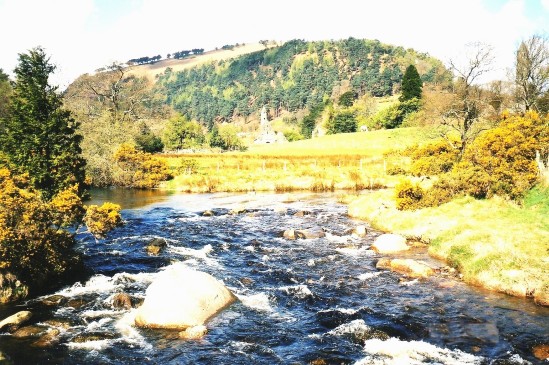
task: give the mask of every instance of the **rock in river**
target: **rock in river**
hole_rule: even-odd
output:
[[[126,293],[118,293],[113,297],[112,302],[112,304],[113,308],[118,309],[130,309],[132,306],[132,301],[130,296]]]
[[[392,253],[409,250],[409,246],[406,243],[406,238],[400,235],[394,234],[384,234],[378,237],[377,237],[371,247],[373,250],[379,253]]]
[[[388,269],[405,275],[409,277],[417,278],[421,277],[425,278],[433,275],[434,271],[431,267],[422,262],[411,259],[394,259],[382,258],[376,263],[376,268],[381,269]]]
[[[235,301],[236,297],[219,281],[209,274],[188,268],[181,264],[173,264],[158,274],[156,278],[147,289],[143,305],[138,308],[135,320],[136,325],[140,327],[182,329],[202,325],[210,318]]]
[[[0,271],[0,303],[6,303],[16,301],[25,298],[28,294],[29,290],[27,286],[23,284],[18,280],[16,276],[8,272]]]
[[[167,246],[166,240],[161,238],[154,238],[147,244],[146,248],[145,248],[148,254],[153,255],[158,255],[161,251],[161,250]]]
[[[325,233],[323,229],[319,227],[315,227],[317,228],[312,228],[300,230],[289,229],[284,231],[282,234],[283,238],[290,240],[301,239],[312,239],[325,237]]]
[[[13,331],[20,327],[23,323],[27,321],[32,317],[32,313],[29,311],[21,311],[11,316],[6,318],[0,322],[0,330],[6,327]]]
[[[12,334],[13,337],[20,338],[25,338],[38,337],[45,333],[46,332],[48,328],[43,326],[39,326],[33,325],[31,326],[27,326],[20,328]]]

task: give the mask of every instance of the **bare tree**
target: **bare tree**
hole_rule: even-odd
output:
[[[481,125],[483,111],[484,111],[487,104],[483,98],[483,90],[477,83],[480,77],[490,71],[494,59],[492,53],[492,47],[488,45],[480,43],[467,44],[464,61],[460,63],[454,60],[450,60],[449,65],[455,76],[453,100],[442,114],[442,125],[458,132],[460,139],[460,143],[456,146],[459,150],[459,158],[461,158],[467,145],[474,140],[483,129]]]
[[[526,111],[533,109],[539,111],[538,101],[549,89],[549,44],[546,38],[538,35],[534,35],[527,40],[521,42],[516,52],[515,65],[514,69],[515,73],[515,87],[516,85],[515,96],[517,101],[523,108]]]

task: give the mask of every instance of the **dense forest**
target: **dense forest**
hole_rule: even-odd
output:
[[[335,94],[353,90],[359,97],[366,94],[376,97],[388,96],[399,92],[402,76],[407,66],[414,63],[419,68],[423,83],[448,84],[451,80],[451,75],[439,60],[413,50],[384,44],[376,40],[363,40],[350,38],[340,41],[306,42],[302,40],[292,40],[281,46],[249,54],[232,60],[206,64],[192,69],[175,72],[168,68],[158,79],[154,90],[166,97],[166,102],[183,115],[211,126],[215,122],[232,121],[236,118],[246,118],[257,112],[266,104],[276,117],[283,111],[293,112],[314,107]]]

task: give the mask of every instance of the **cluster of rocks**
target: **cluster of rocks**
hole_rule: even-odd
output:
[[[115,294],[111,299],[112,309],[129,310],[136,308],[135,318],[134,322],[136,327],[170,329],[177,330],[180,338],[185,339],[200,339],[208,332],[205,324],[209,319],[231,304],[236,301],[236,296],[219,281],[209,274],[187,268],[177,264],[169,267],[159,273],[146,291],[145,299],[141,300],[123,292]],[[34,324],[29,324],[33,316],[30,311],[20,311],[0,321],[0,331],[9,333],[14,337],[20,339],[34,339],[30,346],[41,348],[51,347],[59,343],[61,339],[61,330],[67,330],[74,325],[69,320],[61,319],[53,319]],[[89,304],[94,299],[83,297],[69,299],[61,295],[53,295],[43,299],[41,303],[46,306],[62,306],[76,308],[81,308]],[[69,341],[78,343],[117,338],[118,334],[102,331],[90,333],[83,333],[73,336]]]

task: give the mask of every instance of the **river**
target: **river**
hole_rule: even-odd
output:
[[[466,285],[455,275],[444,271],[429,279],[412,280],[395,273],[374,268],[380,256],[367,248],[381,232],[369,229],[366,237],[351,235],[351,228],[364,223],[346,217],[346,207],[338,202],[336,194],[168,194],[119,190],[94,191],[95,202],[110,200],[122,205],[125,225],[114,230],[102,241],[83,231],[78,233],[78,249],[84,254],[86,264],[93,272],[87,280],[75,283],[47,296],[31,299],[21,304],[0,306],[1,318],[27,308],[34,313],[31,323],[44,323],[59,330],[58,343],[48,348],[37,348],[32,345],[36,339],[17,339],[6,333],[0,334],[0,351],[9,358],[5,363],[22,364],[423,364],[541,364],[532,354],[532,347],[549,343],[549,309],[537,306],[532,301],[486,291]],[[124,291],[136,299],[143,298],[147,287],[158,272],[168,265],[185,265],[211,274],[225,283],[240,300],[208,322],[208,334],[200,341],[179,340],[177,332],[139,329],[132,326],[133,310],[114,309],[111,304],[114,294]],[[327,234],[324,238],[289,241],[279,236],[284,229],[321,227]],[[169,245],[159,256],[149,256],[144,246],[154,238],[164,238]],[[399,255],[427,261],[436,268],[444,265],[426,256],[424,247]],[[43,299],[53,294],[61,296],[60,305],[46,305]],[[227,214],[233,208],[245,208],[247,213],[236,215]],[[210,217],[201,215],[209,209],[216,215]]]

